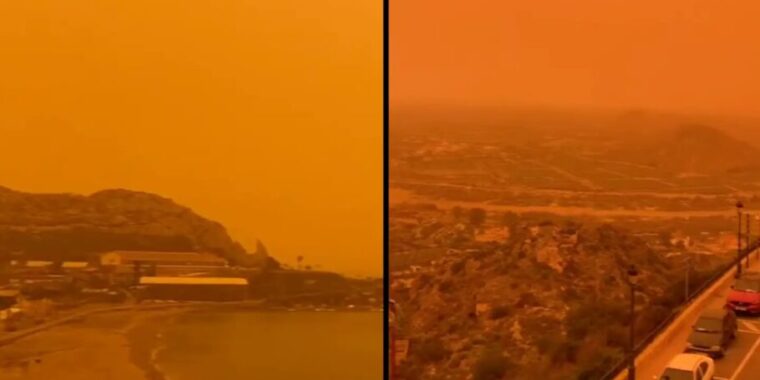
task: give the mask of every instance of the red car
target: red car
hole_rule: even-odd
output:
[[[737,313],[756,314],[760,314],[760,273],[747,273],[736,280],[729,293],[727,300],[726,306]]]

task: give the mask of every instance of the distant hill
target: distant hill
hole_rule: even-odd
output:
[[[38,194],[26,193],[0,187],[0,256],[28,259],[69,260],[88,260],[100,252],[112,250],[204,251],[216,254],[238,264],[256,265],[265,263],[278,264],[263,252],[253,255],[247,254],[245,249],[231,238],[221,224],[203,217],[169,199],[153,194],[119,189],[99,191],[88,196],[72,194]]]
[[[678,173],[688,174],[692,173],[701,174],[717,174],[757,169],[760,165],[760,156],[758,150],[747,143],[740,141],[713,127],[701,125],[686,125],[679,128],[671,135],[670,139],[662,141],[648,159],[661,168]]]

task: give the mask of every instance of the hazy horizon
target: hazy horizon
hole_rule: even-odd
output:
[[[417,1],[395,3],[390,12],[390,96],[392,104],[407,103],[443,102],[469,105],[504,104],[519,106],[544,105],[567,107],[585,107],[647,109],[669,112],[760,116],[755,100],[759,96],[760,78],[756,70],[760,51],[752,36],[760,35],[760,28],[751,17],[760,10],[757,2],[741,1],[726,4],[692,0],[681,0],[665,3],[650,0],[634,2],[593,0],[581,3],[564,0],[541,3],[522,1],[497,2],[480,0],[465,3]]]
[[[292,0],[270,3],[234,1],[221,5],[213,1],[167,2],[134,1],[127,3],[66,2],[46,0],[39,2],[8,2],[0,5],[0,36],[6,43],[0,54],[0,68],[6,73],[0,83],[0,185],[26,192],[87,194],[107,188],[123,188],[162,195],[226,226],[232,237],[252,251],[259,238],[275,258],[292,265],[299,254],[305,257],[304,264],[349,274],[379,276],[382,272],[382,131],[380,102],[382,98],[381,7],[364,2],[338,1],[327,7],[308,1]]]

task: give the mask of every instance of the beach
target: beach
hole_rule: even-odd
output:
[[[214,306],[202,305],[116,310],[89,314],[29,335],[0,347],[0,380],[166,380],[171,379],[204,380],[209,378],[230,379],[247,379],[256,374],[272,380],[310,379],[317,380],[376,380],[382,377],[381,359],[382,355],[381,313],[374,311],[281,311],[236,304]]]
[[[7,345],[0,347],[0,380],[22,379],[39,380],[163,380],[163,376],[152,366],[152,359],[158,346],[157,335],[174,317],[186,310],[178,309],[161,310],[119,311],[91,315],[29,336]]]

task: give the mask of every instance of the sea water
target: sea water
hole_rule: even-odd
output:
[[[382,379],[382,312],[342,312],[338,311],[318,312],[258,312],[193,312],[180,316],[161,333],[159,349],[155,353],[155,365],[171,380],[378,380]]]

